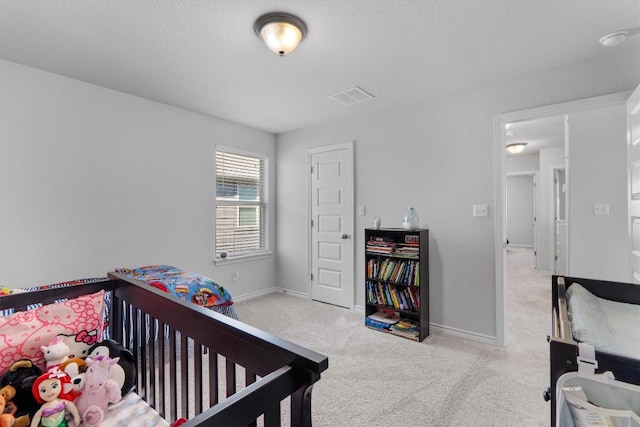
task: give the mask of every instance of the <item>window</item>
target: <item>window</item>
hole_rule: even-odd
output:
[[[226,148],[218,147],[216,151],[216,228],[215,249],[216,259],[227,259],[267,252],[267,206],[265,194],[266,184],[266,166],[267,160],[264,156],[237,152]]]

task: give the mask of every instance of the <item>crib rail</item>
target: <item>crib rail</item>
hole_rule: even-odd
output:
[[[190,420],[185,426],[281,426],[283,412],[288,414],[291,426],[311,426],[311,390],[329,364],[326,357],[213,311],[185,302],[118,273],[110,273],[109,277],[114,280],[112,332],[113,338],[121,342],[135,354],[139,364],[138,393],[166,419],[173,420],[183,417]]]

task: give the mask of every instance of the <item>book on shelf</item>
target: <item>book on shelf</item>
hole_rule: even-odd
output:
[[[415,340],[419,339],[420,332],[420,328],[419,323],[415,321],[410,319],[402,318],[392,325],[389,326],[389,332],[404,337]]]
[[[378,322],[383,323],[390,325],[394,324],[400,320],[400,319],[396,313],[390,310],[380,310],[366,317]]]
[[[368,327],[378,330],[387,330],[390,326],[389,324],[381,322],[371,319],[368,316],[365,320],[365,325]]]

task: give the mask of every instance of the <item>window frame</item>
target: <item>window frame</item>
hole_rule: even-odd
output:
[[[270,228],[269,220],[270,216],[270,207],[268,199],[269,177],[269,158],[267,154],[263,153],[242,150],[225,146],[217,145],[215,148],[215,179],[214,244],[214,260],[215,264],[236,262],[249,259],[263,258],[271,255],[269,242]],[[262,160],[262,180],[261,185],[262,193],[257,201],[237,200],[233,200],[227,196],[226,201],[224,198],[218,199],[218,153],[249,157]],[[255,249],[231,252],[227,252],[225,257],[222,257],[218,249],[218,209],[225,206],[237,207],[235,229],[250,228],[251,225],[243,226],[240,211],[242,207],[253,208],[257,210],[256,220],[257,220],[258,231],[262,244],[260,248]],[[240,192],[236,189],[236,194]]]

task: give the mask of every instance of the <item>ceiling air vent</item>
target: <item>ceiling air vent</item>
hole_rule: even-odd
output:
[[[372,99],[375,97],[368,93],[359,87],[354,87],[338,93],[328,96],[332,99],[336,101],[345,106],[351,105]]]

